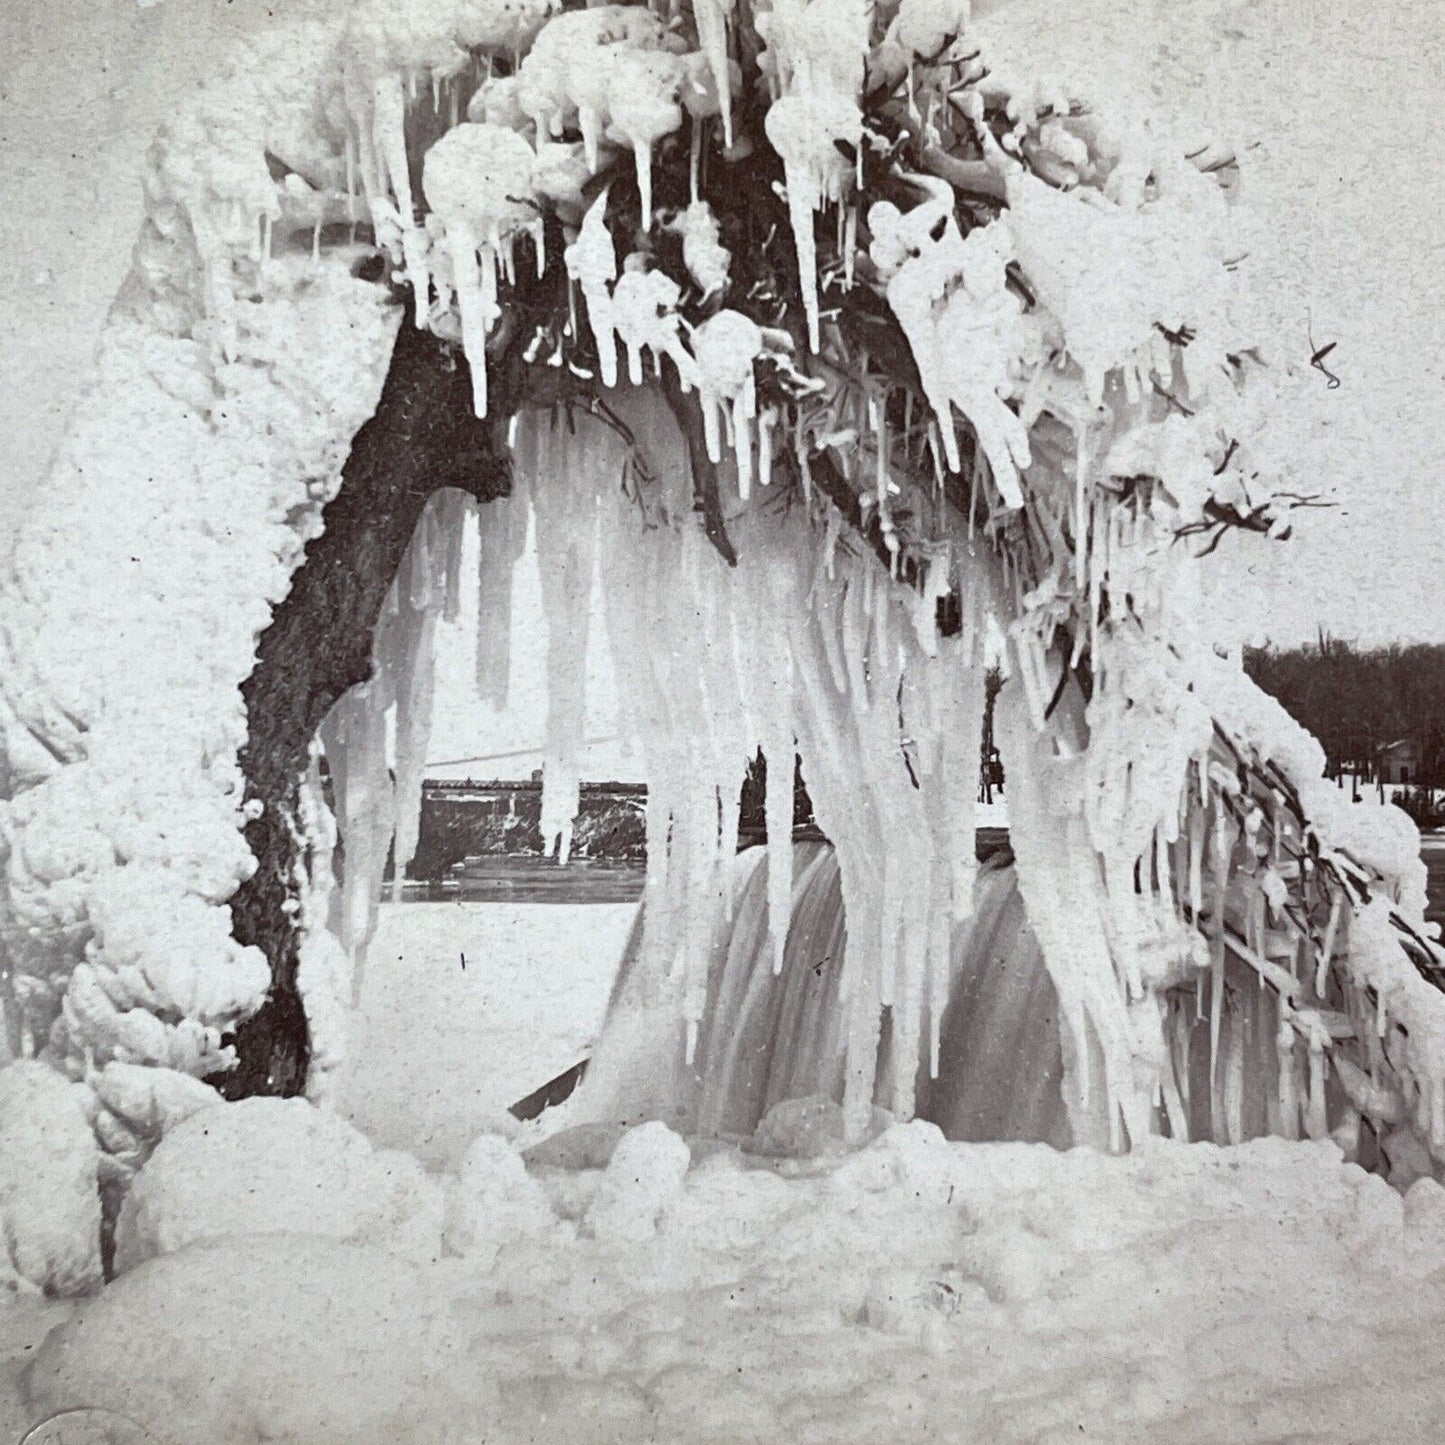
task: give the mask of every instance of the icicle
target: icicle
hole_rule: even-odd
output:
[[[587,304],[589,321],[598,351],[601,376],[604,385],[610,388],[617,384],[617,347],[615,313],[610,286],[617,277],[617,263],[614,245],[605,223],[608,191],[605,187],[587,211],[575,242],[566,248],[565,262],[569,276],[580,283]]]
[[[1231,1018],[1227,1050],[1224,1105],[1228,1143],[1236,1145],[1244,1141],[1243,1103],[1244,1099],[1245,1052],[1244,1028],[1242,1020],[1237,1015]]]
[[[856,101],[825,89],[804,95],[784,95],[773,103],[764,121],[768,139],[783,162],[789,216],[794,238],[811,352],[820,350],[820,319],[814,215],[826,199],[838,200],[851,169],[833,144],[840,140],[858,149],[861,143],[861,117]]]
[[[1196,928],[1202,926],[1203,898],[1203,885],[1202,876],[1205,842],[1205,816],[1203,808],[1196,805],[1190,812],[1187,837],[1188,855],[1188,880],[1190,919]]]
[[[405,126],[405,101],[399,78],[394,73],[378,77],[373,88],[373,122],[376,148],[388,172],[400,222],[405,273],[414,293],[416,326],[424,326],[430,301],[430,281],[425,259],[426,243],[424,233],[417,227],[406,149]]]
[[[397,706],[395,760],[396,784],[396,824],[393,865],[393,887],[398,897],[418,843],[423,783],[431,724],[434,690],[434,646],[438,610],[434,605],[408,618],[403,636],[405,653],[393,663],[397,678]]]
[[[1332,888],[1330,914],[1320,952],[1314,985],[1316,991],[1323,999],[1339,925],[1343,915],[1344,898],[1341,890]]]
[[[951,923],[955,916],[961,916],[961,905],[956,895],[950,899],[949,879],[945,870],[934,867],[933,899],[929,912],[931,935],[929,943],[928,1057],[929,1077],[935,1081],[939,1074],[941,1027],[952,981],[951,952]],[[967,904],[972,911],[972,890]]]
[[[755,412],[754,382],[750,375],[743,389],[732,401],[732,412],[736,465],[740,498],[745,502],[750,497],[753,472],[752,441],[752,423]]]
[[[588,172],[595,174],[599,167],[599,152],[603,129],[602,117],[598,110],[590,105],[583,104],[578,106],[578,126],[584,143],[584,156]]]
[[[387,696],[380,680],[353,688],[336,704],[321,731],[336,803],[337,823],[345,852],[339,937],[358,966],[374,929],[387,853],[394,827],[395,809],[392,778],[387,760]]]
[[[345,180],[348,220],[354,229],[358,219],[356,203],[357,199],[356,169],[357,165],[356,140],[353,134],[348,130],[344,145],[345,169]]]
[[[1288,1022],[1285,1011],[1289,1005],[1278,999],[1279,1020],[1276,1032],[1276,1046],[1279,1064],[1278,1101],[1280,1114],[1279,1132],[1285,1139],[1299,1139],[1300,1107],[1297,1085],[1294,1030]]]
[[[440,520],[445,548],[443,620],[453,625],[460,620],[462,605],[462,583],[463,549],[467,518],[471,513],[475,504],[466,494],[454,489],[446,489],[439,498]]]
[[[791,906],[794,804],[795,747],[791,724],[785,713],[782,718],[772,720],[771,737],[766,742],[767,774],[766,778],[765,815],[769,853],[769,929],[773,947],[773,974],[781,974]]]
[[[518,463],[531,477],[539,565],[547,630],[548,696],[541,827],[548,854],[565,864],[570,854],[573,824],[579,805],[580,765],[586,717],[585,682],[588,628],[596,559],[599,491],[613,482],[619,465],[618,442],[605,428],[579,426],[574,430],[546,416],[527,419]]]
[[[520,479],[512,497],[496,499],[478,510],[479,546],[478,558],[476,684],[479,697],[498,710],[505,708],[509,689],[514,574],[515,564],[525,550],[529,513],[524,479]]]
[[[722,452],[719,418],[721,409],[720,398],[705,380],[699,389],[699,405],[703,420],[705,444],[709,460],[715,465],[721,462]]]
[[[650,142],[639,138],[633,145],[636,175],[640,198],[641,218],[641,225],[644,232],[650,230],[652,223],[652,151]]]
[[[452,265],[453,283],[457,296],[464,352],[471,370],[474,412],[479,417],[487,416],[487,362],[485,344],[492,317],[488,304],[488,295],[483,283],[483,272],[493,269],[490,256],[479,262],[477,237],[464,222],[454,221],[447,229],[447,243]]]
[[[1325,1062],[1324,1049],[1317,1030],[1312,1029],[1309,1041],[1309,1091],[1306,1118],[1306,1135],[1313,1140],[1320,1140],[1328,1136],[1325,1088]]]
[[[706,61],[717,94],[724,131],[725,146],[729,149],[734,145],[731,108],[731,82],[729,56],[728,21],[734,0],[694,0],[693,13],[698,33],[699,47]]]

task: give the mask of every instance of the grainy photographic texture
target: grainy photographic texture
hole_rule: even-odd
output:
[[[1445,609],[1441,609],[1442,147],[1433,64],[1445,22],[1432,4],[1087,0],[673,0],[588,7],[570,0],[13,0],[0,20],[3,549],[0,553],[0,1442],[324,1442],[1434,1441],[1445,1402],[1445,949]]]

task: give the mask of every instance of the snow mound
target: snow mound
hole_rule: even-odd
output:
[[[455,1394],[441,1380],[450,1359],[445,1317],[430,1312],[419,1272],[402,1260],[372,1247],[293,1235],[193,1248],[139,1266],[46,1340],[28,1374],[28,1396],[37,1419],[64,1408],[99,1403],[136,1421],[163,1445],[220,1445],[261,1440],[309,1445],[365,1445],[415,1440],[458,1441],[486,1438],[487,1392],[473,1369],[455,1380]]]
[[[0,1284],[12,1291],[36,1289],[52,1294],[76,1294],[94,1287],[100,1282],[100,1204],[97,1182],[98,1149],[82,1103],[83,1092],[51,1068],[36,1062],[18,1061],[0,1070]]]
[[[648,1122],[627,1131],[619,1141],[602,1176],[586,1218],[596,1239],[639,1242],[652,1237],[663,1214],[679,1201],[692,1156],[686,1142],[661,1122]]]
[[[446,1244],[450,1251],[489,1266],[507,1241],[517,1238],[544,1238],[559,1223],[544,1189],[527,1171],[521,1155],[505,1138],[490,1134],[477,1138],[467,1152],[458,1178],[448,1186]]]
[[[441,1254],[442,1190],[411,1156],[396,1151],[374,1150],[366,1138],[346,1122],[300,1099],[253,1098],[203,1112],[179,1124],[161,1142],[129,1192],[117,1228],[116,1268],[122,1273],[155,1256],[174,1253],[195,1244],[270,1233],[298,1234],[365,1242],[410,1259],[426,1261]]]

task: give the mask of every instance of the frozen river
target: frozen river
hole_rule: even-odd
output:
[[[468,1143],[503,1116],[509,1105],[569,1067],[588,1051],[600,1026],[635,904],[423,902],[385,905],[363,975],[360,1011],[342,1092],[342,1112],[377,1143],[410,1151],[432,1168],[453,1164]]]

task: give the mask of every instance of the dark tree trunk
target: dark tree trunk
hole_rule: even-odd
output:
[[[493,395],[495,423],[473,417],[470,372],[461,352],[403,319],[375,415],[356,434],[337,495],[324,509],[324,533],[309,544],[289,591],[260,640],[255,669],[242,688],[250,726],[241,758],[247,797],[264,807],[245,832],[259,867],[232,899],[234,937],[261,948],[270,964],[273,979],[265,1005],[235,1035],[239,1066],[214,1080],[228,1097],[297,1094],[304,1088],[309,1058],[307,1024],[296,984],[298,938],[294,914],[300,858],[295,826],[300,783],[309,763],[309,747],[328,710],[350,687],[369,678],[374,631],[384,600],[428,499],[440,487],[459,487],[483,501],[509,493],[512,480],[505,442],[506,395]]]

